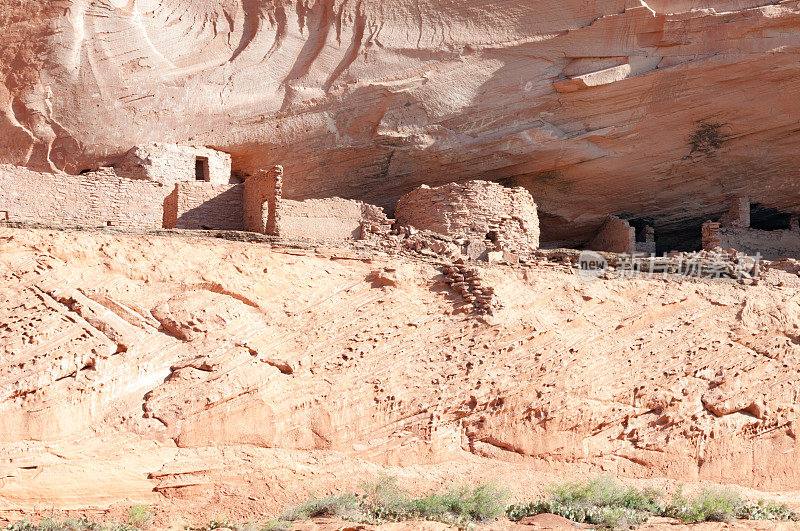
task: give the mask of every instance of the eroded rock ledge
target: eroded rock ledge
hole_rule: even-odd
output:
[[[217,146],[233,154],[235,171],[246,173],[279,163],[297,178],[285,187],[288,200],[339,195],[387,207],[418,185],[479,178],[502,179],[531,188],[542,213],[542,240],[573,245],[595,232],[608,214],[652,220],[658,233],[679,232],[688,224],[695,233],[710,214],[724,212],[731,197],[744,194],[766,207],[800,212],[800,199],[792,183],[798,179],[796,120],[799,33],[797,3],[714,0],[610,0],[602,3],[493,0],[489,2],[307,0],[300,2],[246,0],[184,1],[172,0],[57,1],[29,0],[1,5],[0,162],[78,171],[147,141],[183,142]]]

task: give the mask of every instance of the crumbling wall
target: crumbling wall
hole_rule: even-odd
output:
[[[113,164],[118,175],[134,179],[150,180],[168,184],[198,180],[197,170],[198,159],[207,163],[205,181],[214,184],[229,184],[231,177],[231,158],[229,154],[205,147],[189,146],[170,144],[153,143],[132,148],[118,161]]]
[[[391,225],[380,207],[342,198],[328,198],[302,201],[281,200],[278,207],[279,213],[276,228],[276,234],[282,237],[318,240],[341,240],[352,239],[357,240],[369,238],[373,235],[388,232]]]
[[[589,250],[632,254],[636,249],[635,228],[631,227],[628,222],[614,216],[609,216],[605,221],[596,235],[587,246]]]
[[[185,182],[175,185],[175,202],[176,206],[174,223],[165,223],[165,227],[172,227],[184,229],[244,230],[244,209],[243,205],[244,185],[216,185],[205,182]]]
[[[247,178],[244,184],[244,228],[249,231],[263,234],[278,235],[277,225],[279,215],[278,206],[282,198],[282,190],[283,168],[278,165],[269,170],[261,170],[252,176]]]
[[[118,177],[111,168],[107,168],[81,175],[40,173],[14,166],[0,166],[0,219],[15,221],[80,226],[117,226],[148,229],[161,228],[164,216],[163,209],[164,199],[169,194],[170,188],[155,182],[134,180]]]
[[[773,260],[788,258],[800,258],[800,230],[776,230],[768,231],[737,227],[722,227],[717,224],[706,223],[703,227],[703,249],[712,250],[717,247],[727,250],[732,248],[751,256],[758,254],[764,259]]]
[[[750,201],[748,197],[741,196],[735,198],[732,202],[729,210],[719,222],[706,221],[702,227],[702,241],[703,249],[709,251],[719,248],[724,250],[733,249],[751,256],[760,255],[763,259],[772,260],[800,257],[800,229],[796,217],[792,219],[790,230],[762,230],[750,228]]]
[[[269,170],[262,170],[247,178],[244,184],[244,226],[245,230],[282,237],[318,240],[364,239],[376,234],[387,234],[391,228],[390,223],[381,208],[356,201],[338,198],[316,199],[301,201],[286,200],[282,198],[283,170],[282,166],[276,166]]]
[[[539,245],[539,226],[537,208],[529,192],[523,188],[508,188],[496,183],[476,180],[463,183],[453,183],[434,188],[423,186],[409,193],[398,201],[396,209],[397,225],[410,226],[420,230],[427,230],[454,237],[481,240],[490,240],[498,247],[516,251],[528,251],[537,249]]]
[[[733,199],[730,206],[729,210],[725,215],[721,221],[721,226],[726,226],[742,228],[749,228],[751,224],[750,203],[749,197],[745,196],[740,196]]]
[[[720,233],[721,224],[710,220],[707,220],[702,226],[702,244],[703,250],[711,251],[718,247],[722,247],[721,242]]]
[[[642,254],[649,256],[656,254],[656,248],[654,228],[650,226],[646,226],[643,230],[644,241],[636,241],[635,246],[636,252]]]

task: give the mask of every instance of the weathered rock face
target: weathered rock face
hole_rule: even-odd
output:
[[[315,493],[347,492],[385,472],[421,492],[445,484],[495,481],[527,500],[554,480],[606,472],[629,479],[719,482],[783,492],[796,507],[800,467],[798,399],[800,352],[797,262],[785,271],[769,270],[757,287],[724,280],[616,279],[583,283],[577,275],[548,266],[441,267],[418,256],[413,260],[335,247],[303,249],[202,238],[0,229],[0,519],[14,508],[103,506],[128,500],[162,506],[182,517],[190,510],[205,520],[216,511],[243,519],[271,516]],[[494,316],[464,312],[455,295],[471,305],[492,304]]]
[[[0,161],[76,171],[121,154],[138,142],[159,141],[213,145],[233,153],[235,170],[246,173],[281,162],[286,168],[285,196],[292,199],[338,195],[392,207],[395,200],[418,185],[479,178],[502,179],[531,188],[543,214],[543,240],[573,243],[587,240],[608,214],[653,220],[658,235],[668,235],[691,224],[695,233],[710,214],[726,211],[729,197],[745,194],[764,206],[799,211],[796,121],[800,71],[797,3],[786,1],[759,7],[757,0],[610,0],[602,2],[375,0],[128,0],[5,0],[0,3],[0,25],[3,29],[0,68]]]

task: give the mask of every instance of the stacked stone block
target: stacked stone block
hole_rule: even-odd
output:
[[[244,216],[243,201],[244,185],[215,185],[204,182],[184,182],[176,184],[177,203],[176,220],[175,227],[182,229],[203,229],[244,230]]]
[[[497,310],[502,308],[502,304],[495,294],[494,288],[488,285],[481,277],[479,270],[474,268],[469,268],[462,264],[457,263],[452,265],[447,265],[443,267],[443,272],[445,276],[445,281],[455,292],[459,293],[465,302],[473,306],[474,310],[478,313],[483,314],[492,314]]]
[[[139,229],[156,229],[162,227],[164,215],[164,201],[171,189],[156,182],[127,179],[117,176],[112,168],[106,168],[80,175],[41,173],[14,166],[0,166],[0,211],[5,213],[2,217],[13,222],[51,223],[66,226],[116,226]]]
[[[219,185],[230,184],[232,160],[229,154],[206,147],[156,143],[134,147],[113,164],[117,174],[133,179],[148,180],[170,185],[180,182],[197,181],[196,171],[198,159],[202,159],[204,164],[207,164],[208,178],[206,182]]]
[[[589,243],[587,247],[591,250],[617,253],[632,254],[636,249],[635,228],[630,226],[629,222],[614,216],[608,216],[604,222],[596,235]]]
[[[539,245],[539,226],[537,208],[529,192],[523,188],[508,188],[496,183],[476,180],[462,183],[453,183],[435,188],[423,186],[409,193],[398,201],[396,209],[397,226],[413,226],[420,230],[428,230],[456,238],[467,238],[472,240],[487,241],[495,248],[524,253],[537,249]]]
[[[269,170],[260,170],[246,180],[244,184],[244,228],[248,231],[278,236],[278,229],[280,217],[280,204],[282,200],[283,170],[282,166],[275,166]]]

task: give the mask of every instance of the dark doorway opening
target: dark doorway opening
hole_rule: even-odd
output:
[[[766,207],[757,203],[752,203],[750,209],[750,227],[754,229],[769,231],[774,230],[786,230],[790,228],[791,220],[791,214],[770,207]]]
[[[719,214],[687,219],[658,227],[658,236],[656,240],[656,252],[658,256],[671,251],[694,252],[702,249],[702,226],[704,222],[710,219],[715,220],[719,218]]]
[[[209,164],[209,159],[206,157],[196,157],[195,176],[197,181],[210,181]]]

